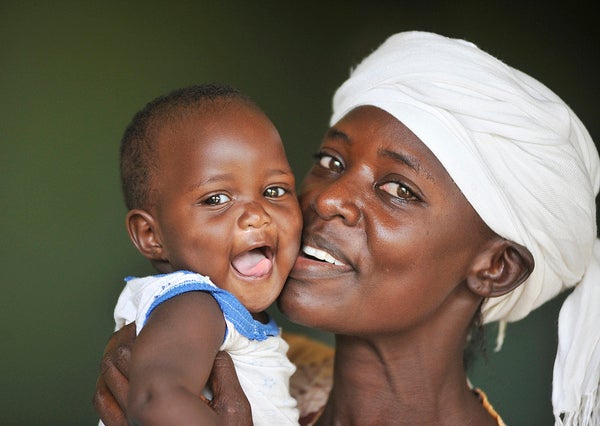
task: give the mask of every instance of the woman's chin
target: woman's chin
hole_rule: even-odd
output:
[[[316,299],[300,292],[294,290],[291,285],[288,290],[284,290],[278,299],[277,304],[280,311],[289,321],[302,326],[327,332],[333,333],[340,327],[340,321],[345,323],[345,320],[342,321],[336,313],[334,307],[329,304],[323,303],[322,299]]]
[[[293,280],[288,280],[277,300],[277,305],[282,314],[288,319],[293,322],[301,325],[313,327],[312,321],[319,310],[320,306],[315,306],[312,300],[301,290],[301,286]]]

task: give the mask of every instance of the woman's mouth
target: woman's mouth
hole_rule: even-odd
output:
[[[290,274],[290,278],[305,282],[310,282],[323,284],[323,279],[337,278],[340,274],[351,273],[356,270],[350,265],[333,256],[330,252],[307,245],[303,245],[299,255]]]
[[[302,247],[302,251],[306,256],[335,265],[340,266],[345,266],[345,264],[334,257],[330,254],[325,251],[306,245]]]

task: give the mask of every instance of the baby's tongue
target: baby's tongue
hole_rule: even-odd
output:
[[[263,276],[269,272],[272,267],[272,263],[260,250],[256,249],[237,256],[232,263],[235,269],[241,274],[246,276],[255,277]]]

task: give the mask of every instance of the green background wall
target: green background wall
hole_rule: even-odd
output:
[[[0,168],[1,208],[0,381],[0,425],[93,425],[96,421],[91,399],[101,353],[113,327],[112,310],[124,275],[153,272],[130,245],[123,225],[125,212],[119,190],[117,167],[118,141],[129,119],[147,100],[172,89],[197,82],[220,81],[238,86],[255,98],[279,127],[296,172],[300,176],[307,170],[329,116],[331,95],[353,65],[389,35],[400,30],[421,29],[470,39],[505,61],[538,77],[563,97],[581,117],[597,141],[600,136],[597,104],[600,99],[596,68],[599,57],[598,24],[586,4],[556,6],[548,3],[534,7],[523,2],[443,1],[372,1],[364,2],[254,2],[248,1],[122,2],[100,5],[78,1],[46,2],[0,1]],[[510,425],[551,425],[550,381],[555,341],[555,325],[559,301],[546,305],[522,322],[509,327],[505,347],[500,354],[492,354],[493,332],[488,364],[478,363],[472,379],[487,391],[492,401]]]

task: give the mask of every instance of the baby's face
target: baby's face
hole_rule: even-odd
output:
[[[208,113],[193,113],[162,129],[159,135],[159,170],[153,182],[155,206],[151,211],[158,223],[164,254],[174,270],[187,269],[209,276],[216,285],[231,292],[252,312],[260,312],[267,308],[278,296],[298,254],[302,221],[295,190],[295,179],[286,157],[280,137],[274,126],[263,113],[240,102],[234,102]]]

